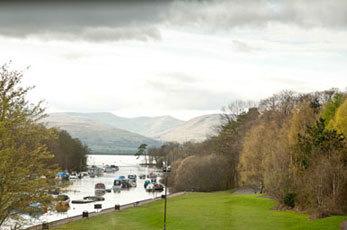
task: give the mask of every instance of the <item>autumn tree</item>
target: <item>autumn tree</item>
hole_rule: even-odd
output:
[[[223,124],[219,133],[216,137],[212,138],[210,143],[213,147],[213,152],[224,156],[226,161],[228,161],[229,166],[226,172],[229,175],[233,175],[230,177],[229,186],[230,188],[238,185],[239,180],[239,176],[238,167],[240,154],[242,150],[244,138],[246,134],[256,121],[259,115],[259,111],[255,108],[251,108],[246,112],[244,112],[239,115],[233,120],[232,119],[229,123]]]
[[[263,135],[265,127],[262,123],[253,128],[246,134],[240,158],[240,162],[238,167],[240,175],[240,185],[242,186],[246,185],[252,187],[255,191],[259,190],[261,191],[263,187],[264,182],[264,178],[263,167],[262,163],[264,156],[264,151],[261,149],[266,148],[263,142]]]
[[[338,109],[343,102],[344,100],[344,95],[341,93],[336,93],[325,105],[321,113],[321,117],[325,120],[326,125],[330,125],[329,126],[333,125],[335,115]]]
[[[161,167],[163,164],[163,163],[167,161],[168,165],[171,165],[176,159],[180,158],[180,152],[181,154],[180,148],[181,148],[179,144],[174,142],[169,142],[165,143],[161,146],[157,148],[152,148],[148,149],[148,153],[149,157],[155,160],[157,167]]]
[[[234,188],[238,186],[250,186],[256,190],[270,195],[280,203],[279,208],[295,207],[313,213],[318,217],[339,213],[347,210],[347,143],[346,139],[347,125],[347,102],[345,94],[333,89],[326,91],[302,94],[298,94],[290,91],[284,91],[260,102],[257,108],[240,109],[246,104],[239,102],[235,102],[228,108],[237,115],[231,116],[232,112],[227,112],[223,115],[224,121],[220,127],[216,136],[211,137],[201,143],[188,143],[173,145],[166,145],[153,150],[153,155],[159,156],[158,160],[172,158],[172,169],[169,181],[174,190],[213,191]]]
[[[347,153],[346,148],[345,137],[340,133],[333,129],[327,129],[325,123],[324,119],[320,118],[314,125],[307,127],[304,133],[298,136],[297,156],[294,159],[294,163],[299,170],[297,172],[295,176],[297,187],[297,202],[299,206],[311,209],[319,213],[323,212],[338,213],[342,212],[343,206],[346,202],[344,195],[346,191],[347,179],[347,168],[343,160]]]
[[[343,103],[339,106],[337,110],[334,118],[332,122],[331,126],[338,130],[339,132],[343,133],[346,138],[347,136],[347,99],[345,99]]]

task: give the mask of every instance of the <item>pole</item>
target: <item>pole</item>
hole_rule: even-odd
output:
[[[164,211],[164,228],[162,229],[166,230],[166,224],[167,208],[167,184],[168,180],[167,169],[167,162],[166,160],[165,169],[165,196]]]

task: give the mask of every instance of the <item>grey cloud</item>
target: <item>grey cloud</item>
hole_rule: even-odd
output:
[[[299,0],[287,0],[282,3],[281,6],[283,14],[283,20],[286,20],[288,22],[296,23],[301,25],[311,27],[311,26],[330,27],[335,27],[346,28],[347,24],[347,1],[343,0],[336,0],[332,1],[322,0],[307,0],[303,1]]]
[[[130,3],[118,2],[113,3],[107,2],[96,3],[54,4],[33,5],[11,4],[0,5],[0,35],[14,37],[23,38],[35,36],[45,39],[63,39],[67,40],[74,39],[101,42],[99,41],[138,40],[144,41],[151,40],[161,40],[161,35],[157,25],[160,20],[162,10],[169,3],[165,2],[157,3],[153,1],[135,3],[137,2],[130,1]]]
[[[249,25],[262,25],[271,19],[272,14],[269,10],[269,8],[266,0],[258,0],[254,1],[248,0],[218,0],[214,1],[178,1],[173,4],[170,10],[170,20],[175,24],[188,24],[194,26],[207,26],[211,28],[218,29],[222,28],[226,29],[230,27]]]
[[[157,28],[153,27],[138,27],[130,28],[128,27],[118,28],[112,29],[114,28],[97,27],[99,28],[89,28],[83,31],[82,36],[96,41],[102,41],[106,40],[110,41],[115,40],[126,40],[130,39],[135,38],[138,40],[146,41],[151,39],[156,40],[160,40],[161,36],[160,32]]]
[[[81,29],[77,29],[73,32],[44,32],[40,33],[40,38],[47,40],[57,39],[68,40],[81,40],[99,42],[109,41],[132,40],[146,41],[151,40],[161,40],[161,33],[156,27],[152,27],[148,26],[149,27],[123,27],[119,28],[99,27],[94,27],[96,28],[90,27]],[[29,34],[26,36],[35,36],[35,34]]]
[[[182,0],[172,1],[130,1],[123,1],[106,2],[86,1],[89,3],[74,3],[55,4],[51,3],[45,4],[24,4],[6,4],[0,3],[0,35],[5,36],[17,37],[40,36],[44,35],[45,39],[51,39],[51,35],[63,39],[80,39],[99,42],[101,41],[124,40],[132,39],[144,41],[151,40],[161,40],[160,27],[164,25],[178,27],[195,27],[200,30],[215,31],[243,27],[257,27],[266,26],[273,22],[298,25],[305,27],[324,27],[346,29],[347,21],[347,1],[343,0],[328,1],[324,0],[285,0],[281,1],[269,0],[224,0],[186,1]]]
[[[343,0],[328,1],[324,0],[285,0],[281,1],[267,0],[213,0],[209,1],[178,1],[173,4],[170,10],[169,23],[182,25],[183,24],[199,27],[205,27],[211,30],[230,29],[235,27],[252,26],[266,26],[271,22],[275,22],[291,24],[307,27],[341,27],[345,28],[347,25],[347,1]]]

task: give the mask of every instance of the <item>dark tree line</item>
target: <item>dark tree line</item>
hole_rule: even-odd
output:
[[[90,151],[87,145],[83,144],[79,139],[71,137],[71,136],[67,131],[63,130],[59,130],[53,129],[56,135],[56,139],[51,140],[48,145],[50,150],[54,156],[54,162],[58,164],[59,168],[70,171],[81,171],[86,170],[86,158]]]

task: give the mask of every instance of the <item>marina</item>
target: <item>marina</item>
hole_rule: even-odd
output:
[[[118,170],[111,170],[108,167],[108,171],[101,174],[92,176],[86,175],[80,179],[74,177],[70,182],[71,184],[62,190],[61,195],[68,196],[69,207],[66,212],[49,211],[39,216],[34,217],[28,216],[24,216],[27,221],[26,227],[38,225],[44,223],[48,223],[64,219],[68,219],[81,216],[83,212],[93,213],[94,212],[99,212],[106,209],[114,209],[114,207],[118,205],[120,206],[138,202],[142,200],[147,200],[158,199],[164,194],[163,190],[146,190],[144,186],[146,179],[145,177],[139,177],[138,175],[149,175],[153,176],[159,172],[157,169],[139,165],[144,161],[141,157],[137,159],[135,156],[125,155],[89,155],[87,161],[88,166],[94,165],[100,168],[105,168],[106,165],[116,165]],[[130,186],[127,188],[114,189],[115,178],[123,177],[127,180],[137,184],[137,186]]]

